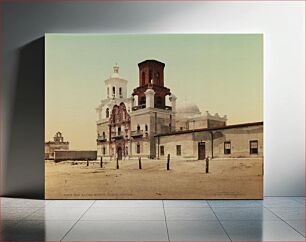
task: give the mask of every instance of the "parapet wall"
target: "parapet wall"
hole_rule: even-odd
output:
[[[97,151],[74,151],[68,150],[70,151],[55,151],[54,157],[54,161],[57,162],[67,160],[97,160]]]

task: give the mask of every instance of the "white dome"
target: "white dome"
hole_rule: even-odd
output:
[[[177,114],[181,116],[191,116],[200,115],[201,113],[199,107],[195,104],[188,102],[185,101],[185,102],[178,104],[177,109]]]

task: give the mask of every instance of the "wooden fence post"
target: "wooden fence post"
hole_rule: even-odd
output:
[[[205,159],[206,163],[206,173],[209,173],[209,158],[208,157]]]
[[[142,169],[141,158],[140,156],[139,159],[139,169]]]
[[[117,157],[116,162],[116,169],[119,169],[119,161]]]
[[[167,159],[167,170],[170,170],[170,154],[168,154]]]

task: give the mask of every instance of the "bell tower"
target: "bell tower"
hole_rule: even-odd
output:
[[[146,93],[145,93],[147,89],[151,89],[155,91],[154,100],[154,108],[166,109],[165,98],[167,95],[171,95],[170,90],[164,86],[164,70],[165,64],[156,60],[146,60],[138,64],[139,70],[139,86],[134,90],[132,95],[138,95],[138,107],[146,107]]]
[[[127,98],[127,80],[123,79],[120,75],[118,63],[117,65],[117,62],[113,68],[113,72],[108,79],[104,81],[105,83],[106,92],[107,98],[115,99],[126,98]]]

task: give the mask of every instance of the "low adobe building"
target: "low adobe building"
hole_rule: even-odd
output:
[[[220,127],[189,130],[181,131],[165,134],[160,134],[155,136],[156,142],[156,151],[158,159],[166,157],[168,154],[176,159],[193,160],[202,160],[207,157],[212,158],[263,158],[263,122],[255,122],[253,123],[248,123],[231,125]]]

